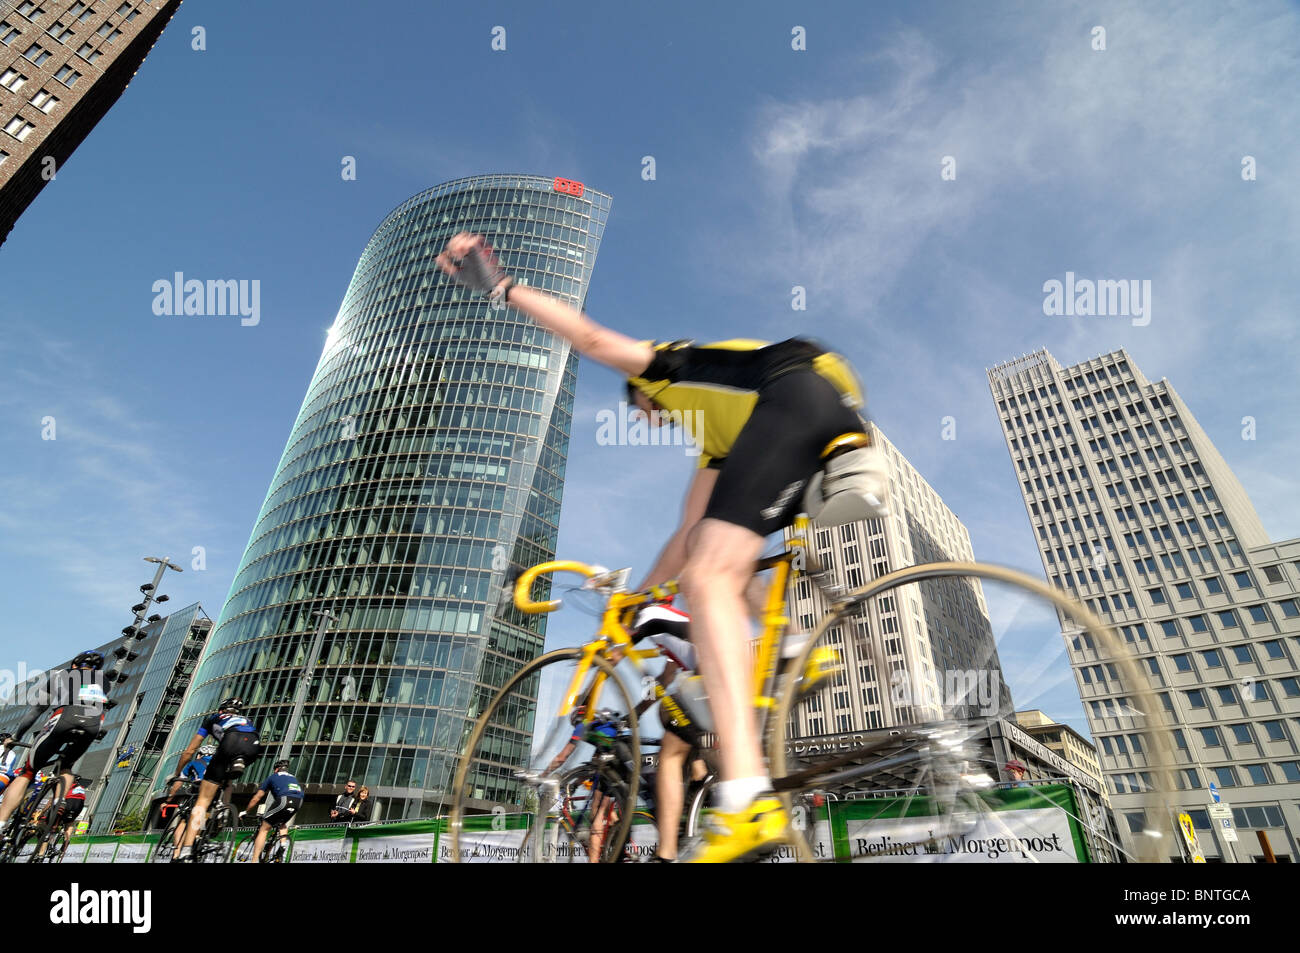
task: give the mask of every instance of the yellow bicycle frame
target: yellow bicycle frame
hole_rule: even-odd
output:
[[[789,623],[787,612],[787,587],[793,573],[799,572],[807,549],[808,518],[802,515],[796,518],[787,551],[759,561],[755,571],[773,570],[759,622],[761,627],[755,659],[753,688],[755,707],[765,713],[776,706],[773,691],[778,666],[780,641]],[[628,658],[640,673],[643,660],[659,656],[659,649],[639,649],[634,646],[627,626],[637,608],[664,599],[680,591],[678,581],[672,580],[640,592],[611,594],[602,615],[597,637],[581,646],[582,653],[568,687],[561,699],[557,718],[567,718],[578,704],[583,685],[597,653],[614,663]],[[539,576],[557,572],[572,572],[590,579],[597,574],[594,568],[580,561],[558,560],[539,564],[523,572],[515,584],[514,599],[516,607],[529,615],[554,611],[561,606],[561,600],[534,601],[530,596],[533,585]],[[587,706],[586,719],[593,717],[606,676],[598,671],[582,703]],[[674,714],[680,714],[676,704],[656,681],[654,694]]]

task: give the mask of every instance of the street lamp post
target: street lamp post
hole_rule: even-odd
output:
[[[139,587],[145,598],[133,607],[134,617],[133,622],[122,630],[123,641],[114,651],[115,661],[103,678],[107,686],[124,677],[123,672],[126,664],[136,656],[132,651],[135,642],[143,640],[146,636],[145,631],[146,617],[151,604],[167,602],[169,597],[165,595],[157,595],[157,590],[167,569],[183,572],[182,567],[171,563],[169,558],[144,557],[144,561],[157,564],[157,569],[151,583]],[[93,817],[117,761],[117,755],[134,719],[138,705],[138,696],[132,699],[131,707],[123,721],[112,746],[103,773],[96,784],[86,813],[88,817]]]
[[[327,610],[316,610],[313,615],[321,617],[302,676],[299,681],[295,695],[294,707],[276,760],[288,760],[291,745],[297,733],[310,684],[314,674],[323,639],[329,625],[336,617]]]

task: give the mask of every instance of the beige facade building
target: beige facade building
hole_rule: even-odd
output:
[[[1300,804],[1300,539],[1271,542],[1244,488],[1170,382],[1148,380],[1122,349],[1066,368],[1044,349],[988,370],[991,391],[1048,579],[1097,612],[1130,645],[1175,727],[1175,808],[1191,814],[1208,858],[1232,859],[1233,844],[1210,824],[1211,783],[1230,808],[1236,825],[1238,860],[1248,860],[1260,853],[1254,831],[1263,829],[1279,859],[1296,859]],[[1142,814],[1142,792],[1156,782],[1147,760],[1150,740],[1124,712],[1114,670],[1084,635],[1063,632],[1103,775],[1125,839],[1157,821]]]
[[[1010,716],[1011,697],[1002,675],[983,592],[977,580],[945,579],[921,584],[909,584],[871,601],[860,616],[842,621],[828,634],[827,643],[840,651],[846,670],[829,686],[799,707],[791,734],[798,738],[929,722],[962,709],[971,716]],[[839,586],[856,588],[899,567],[930,561],[974,559],[968,531],[931,487],[874,424],[868,425],[872,440],[883,450],[890,471],[890,517],[816,530],[813,540],[818,558]],[[792,586],[790,609],[795,630],[810,630],[826,611],[824,596],[806,577]]]
[[[1096,749],[1090,742],[1067,725],[1055,722],[1039,710],[1016,711],[1014,716],[1016,723],[1038,742],[1103,785],[1103,800],[1108,800],[1105,793],[1103,776],[1096,755]]]

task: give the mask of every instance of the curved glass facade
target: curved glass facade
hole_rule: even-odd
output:
[[[313,787],[356,778],[384,802],[386,818],[425,816],[439,810],[469,723],[485,696],[544,647],[545,616],[525,617],[511,605],[509,584],[519,569],[554,556],[574,393],[576,357],[566,343],[509,309],[495,307],[440,275],[433,258],[457,230],[485,234],[516,279],[582,307],[610,206],[609,196],[588,189],[579,199],[556,191],[554,180],[520,175],[489,175],[456,180],[418,194],[394,210],[375,231],[356,268],[250,538],[167,757],[176,759],[203,715],[225,696],[242,696],[272,753],[285,735],[318,621],[311,613],[325,608],[337,616],[324,638],[290,754],[296,776]]]

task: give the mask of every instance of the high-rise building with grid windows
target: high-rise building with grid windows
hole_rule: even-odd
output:
[[[844,672],[798,707],[790,736],[804,738],[930,722],[962,712],[975,717],[1008,717],[1013,711],[1009,689],[1005,684],[980,580],[949,578],[905,585],[869,601],[861,613],[834,625],[824,640],[844,659]],[[853,589],[903,566],[936,561],[975,561],[968,531],[937,493],[874,423],[867,425],[873,443],[881,449],[889,471],[889,517],[815,530],[813,541],[817,557],[837,585]],[[806,576],[793,583],[789,596],[794,629],[808,632],[828,609],[825,597]]]
[[[1192,816],[1207,856],[1246,860],[1261,853],[1253,830],[1264,830],[1279,858],[1296,859],[1300,817],[1300,539],[1272,543],[1240,482],[1168,380],[1148,381],[1123,349],[1065,368],[1045,348],[988,370],[990,386],[1048,580],[1084,603],[1118,631],[1135,652],[1175,727],[1174,805]],[[1140,794],[1156,781],[1147,761],[1150,740],[1134,729],[1114,684],[1115,669],[1082,634],[1066,633],[1067,649],[1123,836],[1142,829]],[[1207,816],[1212,782],[1232,809],[1240,840],[1229,843]]]
[[[4,241],[21,214],[118,99],[181,4],[181,0],[0,0],[0,242]]]
[[[575,384],[576,356],[565,342],[509,308],[499,307],[441,275],[433,259],[453,234],[464,229],[485,235],[516,279],[582,308],[611,204],[609,196],[568,180],[516,175],[483,175],[449,182],[409,198],[382,221],[361,256],[261,509],[167,757],[177,756],[204,714],[226,696],[240,696],[273,751],[284,738],[298,701],[295,694],[314,641],[318,609],[335,614],[319,650],[290,753],[295,775],[310,786],[305,818],[314,817],[311,795],[352,777],[369,786],[387,818],[429,816],[440,809],[470,722],[485,698],[544,647],[545,616],[524,616],[512,607],[510,583],[520,569],[554,557]],[[501,744],[526,745],[531,729]]]

